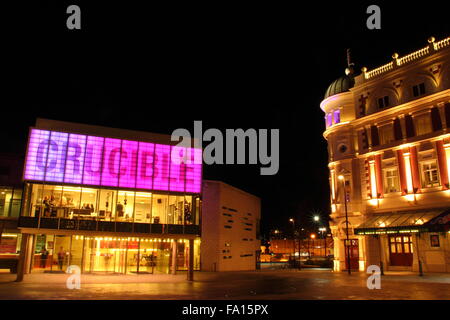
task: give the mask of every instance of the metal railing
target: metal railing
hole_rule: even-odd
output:
[[[113,232],[155,234],[181,234],[200,235],[200,226],[194,225],[161,224],[139,223],[127,222],[107,221],[76,219],[61,218],[39,217],[34,217],[20,216],[18,223],[18,228],[25,228],[50,229],[58,230],[85,231]]]

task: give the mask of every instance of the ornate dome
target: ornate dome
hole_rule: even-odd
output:
[[[352,74],[350,74],[341,77],[331,83],[328,88],[325,94],[324,99],[337,94],[349,91],[349,89],[353,87],[355,83],[354,78]]]

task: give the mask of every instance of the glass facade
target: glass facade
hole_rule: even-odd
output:
[[[147,192],[111,189],[103,189],[30,183],[26,186],[28,199],[23,211],[23,216],[53,218],[60,218],[80,220],[162,224],[191,225],[199,225],[199,199],[192,195],[177,195],[161,192]]]
[[[82,273],[109,273],[132,274],[138,273],[159,274],[169,274],[172,269],[172,262],[176,260],[176,270],[188,270],[189,240],[181,239],[130,237],[111,237],[72,235],[59,235],[37,234],[34,240],[34,251],[32,267],[32,272],[65,272],[69,265],[75,265],[80,267]],[[200,270],[199,255],[200,239],[195,239],[194,244],[194,270]],[[176,258],[172,258],[175,252]]]
[[[4,187],[0,187],[0,217],[18,217],[20,213],[21,202],[22,198],[22,188]]]

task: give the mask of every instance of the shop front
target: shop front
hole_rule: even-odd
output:
[[[122,274],[145,273],[172,273],[178,270],[192,270],[199,269],[201,186],[201,149],[179,147],[175,145],[153,143],[149,140],[136,141],[82,134],[77,131],[64,132],[32,127],[30,133],[24,172],[24,187],[22,208],[18,223],[19,229],[26,238],[21,251],[23,255],[21,272],[65,272],[68,266],[75,265],[84,273],[118,273]]]
[[[79,266],[81,273],[116,274],[167,274],[188,269],[189,247],[189,239],[180,239],[137,237],[119,237],[49,234],[36,234],[31,267],[31,272],[36,273],[42,272],[47,273],[56,273],[65,272],[70,265]],[[199,251],[200,239],[195,239],[194,244],[194,270],[199,270]]]
[[[355,229],[355,234],[367,237],[366,259],[371,263],[384,266],[386,270],[397,271],[440,272],[450,272],[450,231],[450,209],[436,209],[400,212],[374,215]]]

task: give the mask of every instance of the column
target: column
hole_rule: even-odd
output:
[[[381,154],[377,154],[379,155],[375,155],[375,165],[376,177],[377,193],[377,197],[383,198],[383,183],[382,170],[382,166],[381,161],[382,163]]]
[[[189,239],[189,259],[187,276],[187,280],[189,281],[193,281],[193,273],[194,255],[194,239]]]
[[[450,169],[447,163],[448,155],[446,154],[450,153],[450,146],[445,144],[445,148],[442,140],[438,140],[440,141],[436,141],[436,149],[439,168],[440,177],[441,181],[441,184],[444,189],[448,189],[449,187],[449,169]]]
[[[410,152],[411,156],[410,158],[411,164],[411,168],[413,184],[413,190],[416,194],[419,189],[420,191],[421,185],[420,176],[418,162],[417,148],[416,146],[412,146],[411,148],[410,146]]]
[[[403,151],[401,150],[397,150],[397,157],[399,172],[400,180],[402,195],[408,194],[407,193],[407,185],[406,180],[405,165],[403,157]]]
[[[369,161],[369,167],[370,185],[370,189],[371,199],[376,199],[378,198],[377,185],[376,173],[375,166],[375,161],[376,160],[372,159],[370,160]]]
[[[177,243],[176,238],[172,243],[172,274],[174,275],[176,274],[177,264]]]
[[[17,275],[16,282],[20,282],[23,281],[24,274],[26,269],[27,261],[27,256],[29,252],[28,248],[29,244],[30,234],[22,234],[21,247],[20,252],[20,256],[18,262]]]

